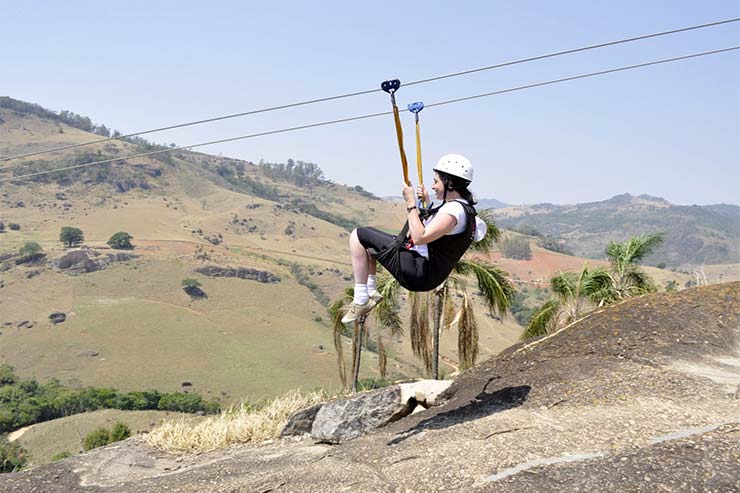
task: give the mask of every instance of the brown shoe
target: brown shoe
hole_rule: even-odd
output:
[[[367,315],[375,306],[376,302],[373,298],[369,298],[367,302],[363,304],[359,304],[352,302],[349,307],[346,313],[343,317],[341,321],[343,323],[349,323],[359,319]]]

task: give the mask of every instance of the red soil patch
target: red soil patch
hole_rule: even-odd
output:
[[[494,251],[487,254],[475,253],[471,255],[475,258],[487,260],[505,271],[516,281],[541,287],[547,287],[552,276],[559,271],[580,271],[585,263],[591,267],[600,266],[608,266],[608,262],[599,260],[589,259],[561,254],[532,246],[532,258],[528,260],[519,260],[502,257],[500,251]]]

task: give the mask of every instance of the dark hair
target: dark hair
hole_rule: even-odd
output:
[[[468,188],[471,182],[462,178],[440,171],[436,170],[441,180],[445,187],[445,196],[447,191],[455,191],[465,200],[471,205],[475,205],[477,202],[472,193]]]

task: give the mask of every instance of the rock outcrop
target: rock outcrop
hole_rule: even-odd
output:
[[[195,272],[211,277],[233,277],[237,278],[257,281],[263,283],[275,283],[280,282],[280,278],[271,272],[245,267],[223,267],[212,265],[196,268]]]
[[[71,274],[75,274],[95,272],[106,268],[112,264],[118,262],[123,262],[138,258],[138,255],[127,253],[102,253],[89,249],[76,250],[71,251],[53,261],[53,265],[59,269]]]
[[[316,405],[293,415],[283,429],[281,436],[297,435],[307,433],[314,439],[320,442],[337,444],[349,440],[398,420],[410,414],[419,406],[427,408],[435,404],[440,393],[450,386],[451,381],[422,380],[424,381],[400,384]]]
[[[0,491],[88,492],[117,493],[223,491],[482,491],[490,492],[607,491],[740,491],[740,402],[736,390],[740,382],[740,282],[635,298],[601,310],[555,334],[516,345],[463,374],[439,397],[438,405],[389,423],[334,446],[294,437],[194,456],[175,457],[149,448],[136,438],[28,471],[0,475]],[[294,429],[313,429],[329,403],[294,418]],[[404,400],[396,387],[384,390],[387,416]],[[333,416],[364,421],[356,414],[341,414],[353,405],[336,400]]]

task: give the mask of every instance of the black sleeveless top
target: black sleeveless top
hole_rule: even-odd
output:
[[[429,290],[433,289],[444,281],[449,275],[457,263],[470,246],[474,240],[475,234],[477,212],[474,207],[465,202],[456,201],[462,205],[466,215],[466,227],[464,231],[458,234],[452,235],[445,235],[427,244],[429,260],[428,272],[428,276],[424,286]]]

